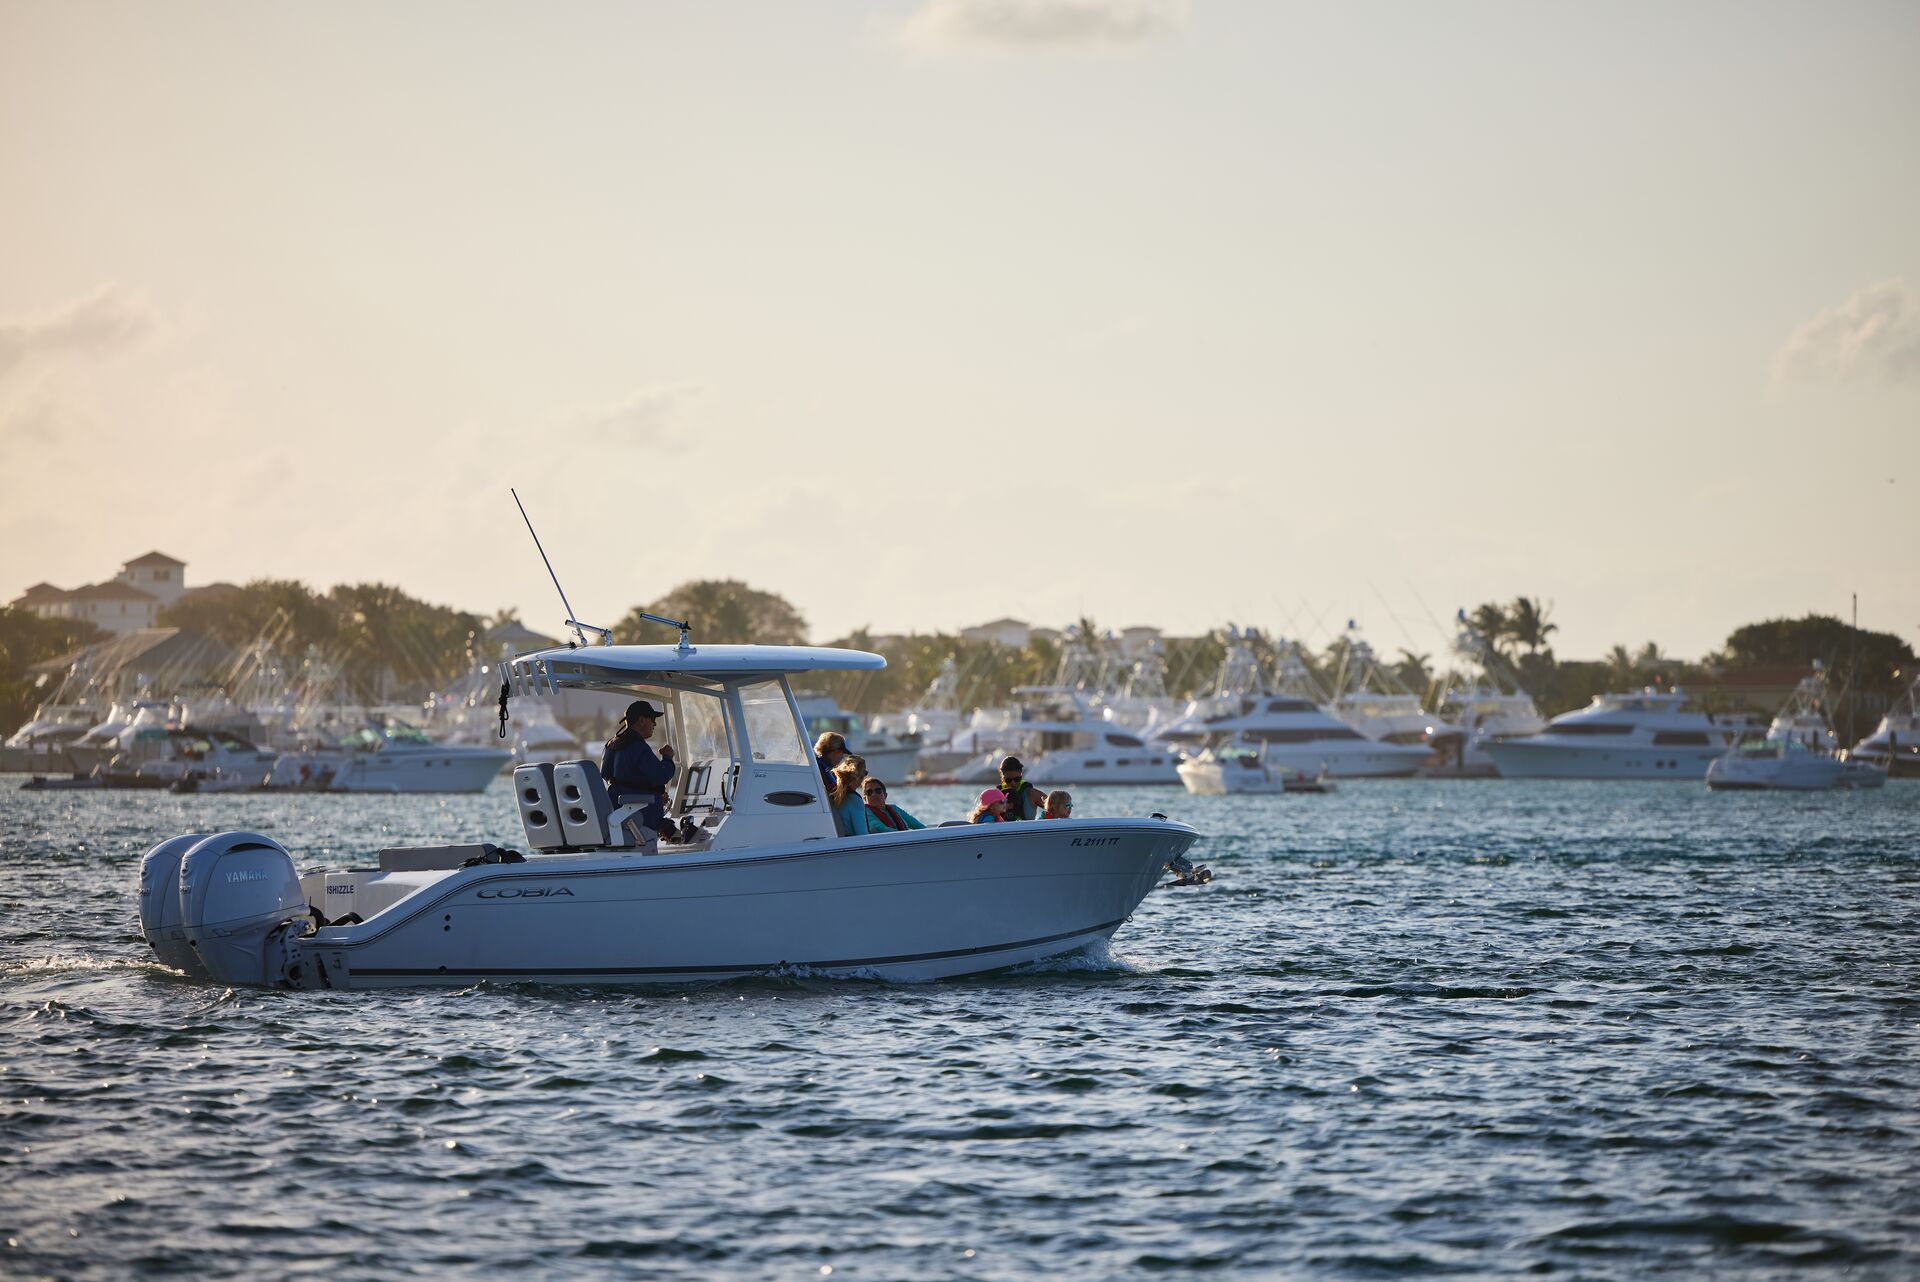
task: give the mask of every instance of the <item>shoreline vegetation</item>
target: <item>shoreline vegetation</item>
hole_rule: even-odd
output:
[[[500,656],[487,634],[533,636],[511,609],[484,615],[435,605],[383,584],[338,585],[322,593],[293,580],[261,580],[192,591],[161,613],[158,624],[208,639],[230,660],[270,652],[291,671],[303,664],[327,664],[350,695],[368,702],[414,702]],[[1722,648],[1693,660],[1665,654],[1656,643],[1618,644],[1597,660],[1561,660],[1552,649],[1551,608],[1536,598],[1521,596],[1469,610],[1464,621],[1548,717],[1584,705],[1599,693],[1651,686],[1690,689],[1710,711],[1741,708],[1741,674],[1824,664],[1833,694],[1829,712],[1838,729],[1865,733],[1911,678],[1917,656],[1902,639],[1816,614],[1747,624],[1732,630]],[[876,651],[889,660],[884,671],[836,674],[821,687],[851,711],[872,713],[912,707],[950,659],[959,678],[960,707],[1002,705],[1016,686],[1051,684],[1060,670],[1063,642],[1043,632],[1019,647],[943,633],[878,636],[861,629],[822,643]],[[691,620],[697,641],[804,645],[810,640],[804,615],[783,597],[734,580],[699,580],[628,612],[612,629],[617,643],[669,641],[668,630],[640,619],[641,611]],[[83,648],[109,638],[90,624],[0,607],[0,734],[10,733],[59,688],[66,667]],[[1180,699],[1208,692],[1228,645],[1224,628],[1198,637],[1164,637],[1156,649],[1167,695]],[[1433,708],[1448,685],[1471,682],[1478,666],[1459,654],[1400,650],[1375,655],[1381,672]],[[1239,633],[1269,679],[1290,650],[1323,689],[1351,665],[1345,635],[1317,649],[1251,628]],[[1123,675],[1135,659],[1093,621],[1081,618],[1067,632]],[[218,683],[218,671],[193,672],[197,685]]]

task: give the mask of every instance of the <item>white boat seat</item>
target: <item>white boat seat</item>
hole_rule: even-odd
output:
[[[610,820],[615,808],[597,768],[585,760],[555,763],[553,767],[554,786],[561,827],[568,845],[580,848],[602,847],[613,844]]]
[[[633,843],[627,822],[647,807],[644,801],[618,805],[613,802],[597,766],[588,759],[556,763],[552,766],[556,801],[562,829],[571,848],[630,848]]]
[[[568,844],[561,825],[555,794],[553,774],[554,768],[550,763],[529,763],[515,768],[513,778],[517,801],[530,848],[541,850],[558,850]]]

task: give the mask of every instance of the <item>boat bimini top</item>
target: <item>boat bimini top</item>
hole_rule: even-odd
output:
[[[537,696],[575,689],[630,693],[661,704],[665,714],[656,744],[672,744],[678,768],[666,809],[672,823],[699,848],[715,851],[837,835],[823,784],[788,677],[795,673],[879,670],[885,658],[866,652],[819,647],[724,645],[606,645],[548,650],[511,660],[503,683],[501,715],[511,717],[510,696]],[[551,776],[552,767],[522,766],[514,781],[530,845],[543,850],[620,843],[621,812],[602,813],[597,777]],[[584,810],[584,824],[561,822]]]

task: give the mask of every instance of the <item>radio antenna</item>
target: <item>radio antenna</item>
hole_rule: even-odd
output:
[[[573,630],[578,646],[582,647],[586,645],[585,631],[592,631],[599,636],[603,645],[612,643],[610,630],[580,623],[574,618],[571,607],[527,513],[514,488],[510,487],[510,491],[562,602],[566,617],[566,626]],[[570,649],[576,643],[569,642]]]

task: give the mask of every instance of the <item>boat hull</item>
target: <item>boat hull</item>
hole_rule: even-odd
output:
[[[1546,743],[1525,739],[1491,743],[1486,748],[1503,778],[1553,778],[1598,780],[1665,779],[1704,780],[1709,766],[1725,752],[1724,747],[1706,746],[1666,747],[1623,745],[1605,747]]]
[[[1717,791],[1824,791],[1833,789],[1840,783],[1845,765],[1836,758],[1806,754],[1785,760],[1744,760],[1737,758],[1718,759],[1710,766],[1706,776],[1708,787]]]
[[[509,750],[446,744],[439,749],[417,752],[344,753],[331,751],[283,753],[273,767],[266,786],[276,789],[388,793],[476,793],[485,790],[513,759]]]
[[[694,982],[782,970],[918,982],[992,970],[1066,953],[1111,936],[1157,883],[1167,862],[1186,851],[1199,835],[1186,826],[1151,819],[940,828],[719,855],[560,856],[456,870],[356,926],[322,928],[301,944],[320,964],[302,972],[310,987],[362,988],[469,984],[477,981],[617,984]]]

